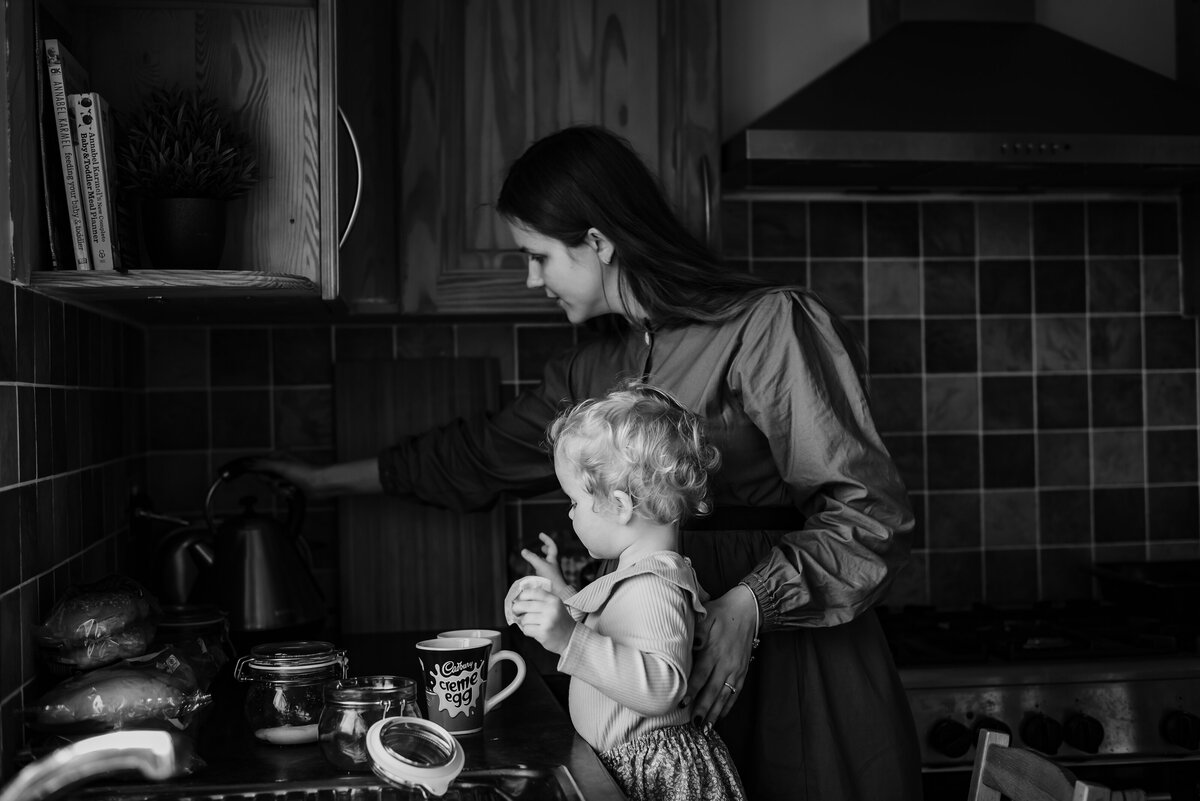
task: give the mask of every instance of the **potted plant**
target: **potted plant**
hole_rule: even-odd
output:
[[[224,245],[226,201],[244,195],[259,179],[258,163],[249,136],[237,130],[215,100],[198,89],[155,89],[125,127],[118,160],[122,188],[139,198],[141,229],[147,255],[155,268],[217,268]]]

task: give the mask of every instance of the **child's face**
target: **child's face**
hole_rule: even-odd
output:
[[[562,455],[563,448],[556,448],[554,463],[556,476],[571,502],[570,516],[575,532],[592,557],[599,559],[611,559],[619,557],[623,549],[619,544],[616,534],[618,523],[609,507],[602,505],[597,512],[597,499],[584,488],[581,477],[574,463]]]

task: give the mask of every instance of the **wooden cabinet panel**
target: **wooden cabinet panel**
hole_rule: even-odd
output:
[[[525,262],[513,251],[510,235],[491,209],[509,163],[535,139],[572,123],[600,123],[627,137],[660,175],[694,231],[702,232],[706,202],[700,165],[705,157],[713,164],[718,148],[718,37],[715,0],[449,0],[437,3],[408,0],[401,5],[399,23],[399,219],[402,256],[398,311],[421,314],[510,312],[558,314],[545,297],[524,288]],[[708,202],[718,194],[714,183],[708,187]]]
[[[487,627],[503,628],[502,602],[508,586],[502,506],[484,512],[460,514],[393,497],[374,495],[341,498],[338,503],[342,631],[361,632]],[[339,462],[374,457],[383,446],[443,425],[462,415],[500,408],[498,366],[494,359],[429,359],[341,362],[336,366],[337,450]]]

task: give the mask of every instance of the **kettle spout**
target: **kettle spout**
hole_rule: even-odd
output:
[[[40,801],[53,798],[73,787],[94,778],[130,770],[136,771],[149,780],[165,780],[181,774],[187,767],[187,745],[166,731],[127,730],[108,733],[87,738],[60,748],[23,768],[0,794],[0,801]]]

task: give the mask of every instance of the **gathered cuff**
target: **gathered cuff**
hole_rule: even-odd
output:
[[[763,576],[757,572],[752,572],[739,582],[751,590],[757,603],[758,611],[758,623],[756,633],[756,639],[763,633],[778,626],[780,617],[779,604],[773,593],[767,586]]]

